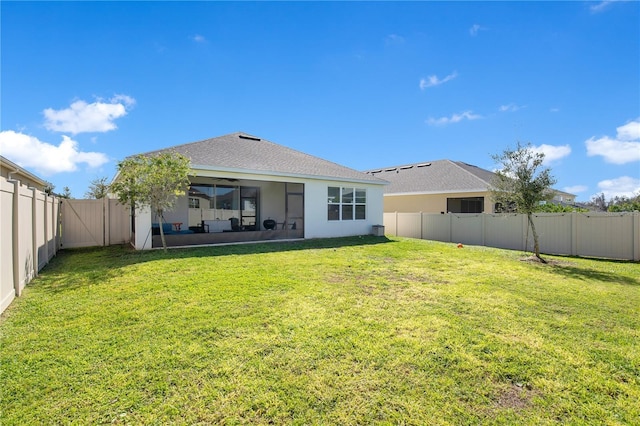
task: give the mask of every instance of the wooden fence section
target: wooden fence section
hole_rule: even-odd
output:
[[[541,253],[630,260],[640,261],[640,212],[627,212],[625,213],[542,213],[534,215],[534,222],[539,236]],[[401,213],[384,213],[384,223],[387,234],[415,238],[527,251],[533,251],[533,238],[529,230],[526,215],[510,214],[459,214]]]
[[[128,208],[123,206],[114,199],[103,198],[98,200],[78,199],[62,200],[62,248],[72,248],[96,246],[103,246],[128,243],[130,239],[130,213]]]
[[[10,181],[0,176],[0,243],[1,253],[0,260],[1,264],[0,279],[0,312],[4,311],[16,296],[20,296],[26,284],[34,278],[56,253],[59,247],[60,230],[59,225],[59,198],[51,197],[39,190],[22,185],[17,181]]]

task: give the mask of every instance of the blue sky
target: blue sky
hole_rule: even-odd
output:
[[[521,141],[545,152],[559,189],[574,193],[583,202],[604,191],[606,198],[640,192],[640,3],[635,1],[569,2],[98,2],[1,2],[1,101],[0,154],[56,185],[57,192],[67,185],[75,198],[82,198],[91,179],[114,176],[118,161],[129,155],[241,131],[359,170],[444,159],[467,162],[490,170],[495,167],[491,156]]]

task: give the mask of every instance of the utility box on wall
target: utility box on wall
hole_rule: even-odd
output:
[[[385,230],[383,225],[373,225],[372,228],[372,235],[377,236],[384,236],[385,234]]]

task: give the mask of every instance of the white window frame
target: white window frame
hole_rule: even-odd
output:
[[[367,193],[366,188],[329,186],[327,190],[328,201],[327,208],[327,221],[355,221],[366,220],[367,212]],[[347,217],[347,211],[350,211],[350,217]]]

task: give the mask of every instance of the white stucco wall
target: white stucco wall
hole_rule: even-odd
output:
[[[305,183],[305,238],[319,238],[364,235],[370,234],[374,225],[383,225],[383,186],[349,182],[323,181],[316,180]],[[367,192],[367,203],[366,220],[328,221],[327,214],[328,186],[335,186],[365,188]]]
[[[151,213],[149,208],[142,209],[138,208],[136,212],[135,223],[135,234],[134,247],[138,250],[147,250],[152,248],[151,221]]]

